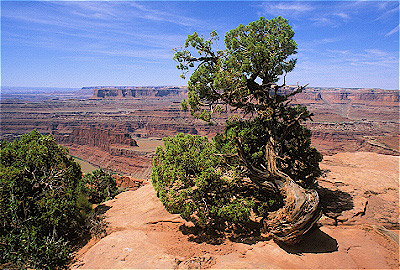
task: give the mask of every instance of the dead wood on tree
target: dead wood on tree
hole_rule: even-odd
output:
[[[305,233],[307,233],[320,218],[322,213],[319,203],[319,198],[318,193],[314,190],[306,190],[297,184],[292,180],[288,180],[281,190],[281,195],[284,196],[284,206],[275,212],[270,213],[269,217],[264,222],[264,227],[272,236],[277,241],[292,245],[298,243],[302,238]]]
[[[269,141],[266,145],[265,158],[267,165],[264,170],[255,167],[245,158],[243,147],[239,138],[236,138],[236,142],[239,156],[242,161],[250,173],[250,179],[260,186],[271,186],[271,184],[276,188],[283,199],[283,207],[276,211],[269,214],[268,218],[264,220],[264,227],[272,236],[274,240],[291,245],[295,244],[302,240],[303,235],[307,233],[320,218],[323,214],[319,202],[319,197],[317,191],[312,189],[305,189],[296,183],[285,173],[278,169],[276,161],[279,158],[274,149],[275,142],[271,136]]]

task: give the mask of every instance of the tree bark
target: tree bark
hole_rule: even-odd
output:
[[[278,157],[275,150],[275,141],[271,135],[270,140],[265,147],[265,158],[267,167],[265,172],[255,168],[246,159],[243,152],[243,148],[239,139],[236,139],[238,150],[238,154],[252,175],[255,182],[259,184],[269,182],[274,185],[282,197],[284,206],[278,210],[269,214],[268,218],[264,220],[264,227],[272,236],[276,241],[291,245],[295,244],[302,240],[304,234],[308,232],[319,219],[322,215],[322,211],[319,202],[319,197],[316,191],[311,189],[307,190],[302,187],[293,181],[290,176],[278,169],[277,162]]]
[[[284,195],[284,206],[278,210],[269,214],[268,218],[264,222],[264,227],[272,236],[276,241],[291,245],[295,244],[302,240],[304,234],[307,233],[320,218],[322,213],[319,203],[319,198],[318,193],[314,190],[307,190],[303,188],[290,179],[285,182],[284,186],[280,189],[282,197]]]
[[[278,187],[283,200],[284,206],[278,210],[269,214],[268,218],[264,222],[264,227],[272,236],[277,241],[292,245],[298,243],[302,238],[305,233],[307,233],[320,218],[323,215],[319,203],[319,198],[318,194],[314,189],[306,190],[292,180],[289,176],[278,169],[277,162],[277,155],[274,149],[275,142],[272,136],[270,136],[270,141],[266,146],[266,159],[268,163],[267,168],[270,173],[276,176],[274,181]]]

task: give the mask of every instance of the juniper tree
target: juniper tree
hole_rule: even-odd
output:
[[[0,265],[18,269],[32,268],[39,269],[65,269],[70,261],[74,243],[80,237],[84,234],[85,217],[91,212],[91,207],[84,194],[80,193],[79,187],[82,176],[80,166],[68,154],[68,150],[57,144],[51,135],[45,136],[36,131],[32,131],[11,142],[2,141],[0,145]]]
[[[94,171],[86,174],[85,174],[82,180],[80,187],[81,191],[86,194],[90,203],[97,204],[101,203],[107,200],[116,196],[119,192],[118,188],[116,184],[116,180],[112,176],[112,174],[107,172],[102,169],[98,169]]]
[[[304,106],[295,106],[291,104],[292,97],[304,90],[306,86],[299,86],[289,92],[286,87],[286,74],[294,69],[296,62],[291,56],[296,53],[297,45],[293,38],[294,32],[286,19],[279,17],[269,20],[262,18],[245,26],[241,25],[225,34],[225,50],[214,50],[215,44],[219,37],[214,30],[207,39],[195,33],[188,36],[183,48],[177,49],[174,58],[177,62],[183,78],[193,69],[188,84],[188,98],[182,102],[182,108],[190,111],[193,116],[213,124],[213,118],[223,112],[237,115],[226,122],[225,132],[216,136],[210,146],[204,141],[200,146],[189,142],[181,151],[170,155],[178,142],[171,138],[166,140],[166,145],[157,150],[157,155],[154,161],[153,182],[159,196],[168,210],[175,213],[181,213],[183,217],[198,224],[213,226],[221,224],[247,225],[250,220],[259,222],[276,240],[291,244],[298,242],[303,234],[307,232],[319,218],[321,214],[318,195],[312,188],[315,180],[321,173],[319,166],[322,156],[311,144],[311,131],[303,124],[313,116]],[[202,160],[215,160],[207,166],[205,162],[195,170],[188,169],[196,155],[186,160],[177,161],[180,155],[185,155],[194,150],[203,155]],[[198,177],[203,184],[199,187],[199,181],[192,181]],[[282,82],[278,84],[280,77]]]

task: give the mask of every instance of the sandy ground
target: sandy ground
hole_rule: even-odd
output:
[[[327,175],[320,180],[321,190],[324,195],[323,206],[330,217],[324,216],[319,223],[319,227],[312,230],[302,242],[294,247],[280,246],[271,240],[234,242],[227,240],[221,244],[211,244],[195,241],[183,230],[185,222],[177,215],[170,214],[163,208],[150,183],[134,191],[129,191],[122,193],[112,200],[105,203],[103,208],[108,209],[105,214],[109,223],[109,235],[97,241],[92,239],[78,254],[73,269],[114,269],[160,268],[188,269],[199,268],[234,269],[253,268],[261,269],[399,269],[398,223],[399,157],[381,155],[374,153],[341,153],[336,155],[326,157],[321,165]]]
[[[93,165],[88,162],[78,158],[74,157],[75,161],[80,164],[81,168],[81,170],[84,174],[89,173],[97,169],[99,169],[99,167]]]

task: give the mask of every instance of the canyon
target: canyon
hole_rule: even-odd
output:
[[[320,165],[325,174],[317,180],[323,216],[302,242],[295,246],[287,246],[274,242],[267,234],[242,238],[228,237],[217,244],[208,242],[197,235],[191,224],[179,216],[166,212],[150,183],[152,160],[157,146],[163,145],[162,138],[181,132],[211,137],[223,130],[223,124],[229,115],[223,113],[212,126],[195,119],[180,109],[180,101],[187,96],[187,87],[85,87],[67,92],[42,92],[36,95],[31,91],[21,92],[5,91],[1,96],[1,139],[12,140],[35,128],[44,134],[52,134],[57,142],[68,148],[71,155],[90,164],[113,172],[118,186],[126,190],[115,198],[100,205],[107,225],[107,235],[102,238],[92,238],[76,254],[72,269],[139,268],[210,269],[265,268],[356,269],[366,268],[381,269],[399,269],[399,263],[399,142],[399,90],[327,88],[310,87],[293,98],[292,104],[306,105],[315,116],[305,124],[312,130],[312,144],[325,156]],[[286,92],[293,91],[294,85],[282,90]]]
[[[213,126],[196,119],[180,109],[180,103],[187,95],[187,87],[113,87],[100,86],[98,87],[87,87],[67,92],[40,92],[37,97],[32,97],[33,92],[4,91],[1,97],[1,139],[11,140],[34,129],[44,134],[52,134],[59,143],[69,148],[70,154],[98,166],[122,175],[127,175],[140,179],[147,179],[151,172],[151,161],[156,147],[162,144],[162,137],[172,136],[180,132],[212,137],[223,130],[223,124],[228,118],[228,114],[222,114]],[[323,155],[330,155],[341,152],[370,151],[385,154],[399,154],[399,90],[330,88],[308,87],[305,91],[295,96],[291,103],[295,104],[306,105],[314,115],[313,120],[306,123],[313,133],[312,143]],[[288,86],[281,91],[289,92],[294,90],[296,86]]]

